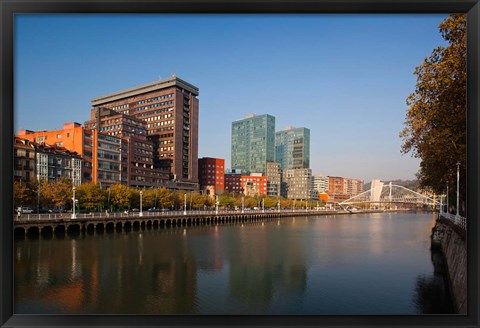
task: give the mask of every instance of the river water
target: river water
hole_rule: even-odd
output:
[[[434,263],[441,262],[441,255],[430,250],[430,235],[435,219],[431,214],[384,213],[309,217],[282,218],[263,222],[160,228],[123,232],[86,233],[76,235],[16,238],[14,246],[14,313],[21,314],[269,314],[421,314],[454,313],[444,269]]]

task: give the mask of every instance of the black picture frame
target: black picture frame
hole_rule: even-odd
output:
[[[479,197],[478,188],[480,184],[478,177],[479,165],[479,122],[480,96],[479,79],[480,75],[479,60],[480,5],[478,0],[367,0],[282,0],[278,1],[262,0],[218,0],[148,0],[136,1],[80,0],[76,1],[54,0],[29,1],[25,0],[0,0],[1,63],[0,72],[1,79],[0,144],[1,163],[0,180],[0,257],[1,261],[0,280],[0,327],[25,327],[29,326],[60,327],[75,326],[102,327],[106,326],[127,327],[156,326],[160,327],[179,326],[224,326],[247,327],[283,326],[360,327],[479,327],[479,271],[478,244],[479,232],[478,217]],[[238,13],[261,14],[290,13],[302,14],[317,13],[397,14],[434,13],[466,13],[468,25],[467,34],[467,69],[468,73],[467,98],[467,213],[469,220],[467,234],[468,264],[468,315],[368,316],[353,315],[348,316],[220,316],[90,315],[14,315],[13,296],[13,222],[10,218],[13,211],[13,135],[14,101],[13,97],[14,63],[14,15],[23,13]]]

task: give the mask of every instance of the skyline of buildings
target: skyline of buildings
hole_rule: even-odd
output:
[[[75,122],[64,123],[63,129],[47,131],[20,130],[18,136],[38,145],[35,154],[38,163],[44,163],[45,159],[40,156],[40,148],[52,144],[57,148],[65,148],[81,159],[81,163],[70,161],[80,168],[76,174],[79,181],[97,183],[106,188],[118,183],[138,188],[162,187],[203,192],[212,196],[228,192],[277,197],[281,196],[291,199],[315,199],[323,191],[332,195],[332,199],[347,198],[363,191],[363,180],[323,176],[322,190],[314,186],[316,179],[310,168],[310,129],[303,127],[297,128],[290,126],[280,131],[275,131],[275,116],[268,114],[259,115],[249,114],[243,120],[232,121],[232,169],[225,168],[225,159],[208,157],[198,158],[192,156],[198,153],[198,123],[199,115],[198,88],[174,75],[166,79],[92,99],[89,119],[82,124]],[[45,174],[40,164],[36,164],[36,178],[43,178]]]

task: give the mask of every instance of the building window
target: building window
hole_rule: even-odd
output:
[[[61,134],[57,134],[57,139],[61,139],[62,137],[62,135]]]

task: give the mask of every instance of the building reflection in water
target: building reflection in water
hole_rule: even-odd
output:
[[[323,310],[363,311],[367,314],[379,312],[386,313],[393,309],[399,313],[450,313],[448,308],[439,303],[429,307],[430,302],[441,290],[444,273],[437,270],[432,278],[429,272],[431,266],[426,256],[429,222],[400,217],[361,218],[332,216],[319,219],[297,218],[250,223],[180,227],[113,233],[109,232],[61,237],[20,239],[15,241],[15,313],[173,314],[314,314]],[[412,298],[415,293],[415,308],[411,308]],[[365,299],[374,300],[369,302],[355,303]],[[412,290],[403,290],[413,284]]]

